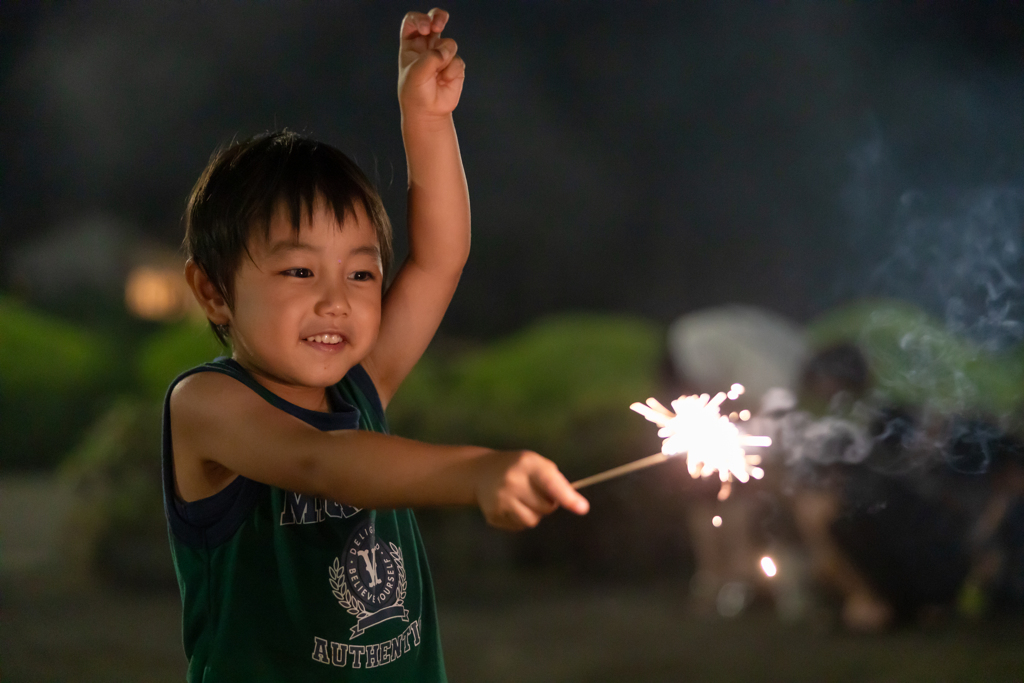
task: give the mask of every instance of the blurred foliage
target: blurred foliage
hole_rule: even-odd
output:
[[[84,428],[94,420],[119,376],[115,361],[116,355],[109,339],[56,318],[32,310],[10,297],[0,295],[0,466],[20,468],[51,467],[76,441]]]
[[[663,349],[663,329],[651,323],[628,317],[577,314],[546,319],[513,335],[481,348],[450,353],[432,348],[412,372],[387,410],[393,432],[412,438],[445,443],[471,443],[500,448],[530,448],[551,457],[566,471],[582,474],[648,454],[637,450],[659,444],[649,424],[627,408],[634,401],[642,401],[655,393],[658,365]]]
[[[90,330],[56,316],[33,309],[11,297],[0,295],[0,467],[7,469],[43,469],[55,466],[79,440],[89,425],[101,415],[117,395],[128,394],[161,399],[170,382],[182,371],[226,353],[204,322],[186,321],[167,326],[112,324],[110,335]]]
[[[68,522],[67,536],[72,546],[67,553],[104,579],[121,586],[147,588],[158,586],[170,588],[176,585],[168,544],[162,504],[161,466],[161,403],[124,397],[116,401],[109,409],[86,433],[83,439],[62,464],[60,474],[72,487],[76,494],[76,507]]]
[[[156,399],[162,399],[170,383],[182,372],[220,356],[230,355],[230,350],[220,345],[205,320],[200,322],[189,320],[165,327],[148,338],[139,350],[136,365],[137,377],[144,395]]]
[[[1024,358],[1020,351],[999,354],[989,353],[973,342],[949,333],[941,323],[913,305],[904,302],[870,299],[831,311],[810,324],[806,333],[813,348],[820,350],[843,341],[855,341],[865,354],[872,370],[876,387],[885,398],[899,405],[924,406],[943,412],[962,412],[1004,415],[1019,409],[1024,401]]]

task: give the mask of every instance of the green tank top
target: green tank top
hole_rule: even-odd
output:
[[[313,412],[286,401],[260,385],[233,359],[219,359],[186,372],[173,382],[164,401],[163,452],[164,505],[169,527],[169,538],[183,604],[183,637],[190,683],[250,682],[273,683],[360,681],[446,681],[428,562],[414,516],[411,510],[363,510],[338,502],[301,495],[238,476],[228,487],[208,498],[186,504],[175,496],[169,405],[170,390],[185,377],[198,372],[221,372],[243,383],[273,405],[321,430],[362,429],[386,433],[386,423],[375,387],[361,366],[353,367],[341,382],[327,390],[332,413]]]

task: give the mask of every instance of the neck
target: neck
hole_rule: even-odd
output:
[[[286,383],[235,357],[235,360],[247,370],[259,384],[281,398],[300,407],[310,410],[321,412],[331,412],[331,407],[324,387],[307,387]]]

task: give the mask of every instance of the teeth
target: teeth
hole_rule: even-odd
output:
[[[342,339],[341,335],[335,334],[319,334],[306,338],[306,341],[313,342],[331,344],[336,344],[340,343]]]

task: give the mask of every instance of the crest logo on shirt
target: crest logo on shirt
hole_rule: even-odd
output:
[[[345,610],[357,618],[357,624],[351,628],[352,638],[360,636],[366,629],[393,618],[409,621],[408,611],[404,606],[407,583],[402,550],[392,542],[385,543],[377,539],[373,522],[368,518],[354,530],[348,541],[342,558],[336,558],[329,569],[331,587],[334,596]]]

